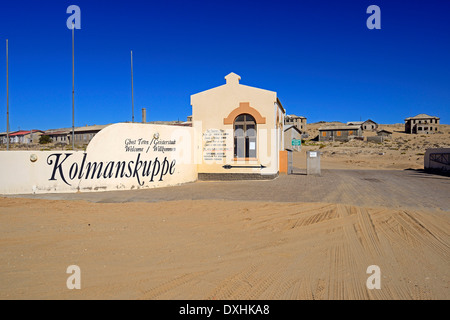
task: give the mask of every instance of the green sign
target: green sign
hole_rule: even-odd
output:
[[[301,146],[301,140],[296,139],[292,139],[292,146]]]

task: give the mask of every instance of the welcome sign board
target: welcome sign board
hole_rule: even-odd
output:
[[[197,177],[196,165],[192,155],[193,145],[193,129],[189,127],[181,127],[161,125],[139,124],[127,124],[123,123],[110,126],[99,132],[93,139],[85,152],[56,151],[52,152],[0,152],[0,170],[2,178],[0,185],[0,194],[15,194],[100,191],[115,190],[127,190],[168,186],[195,181]]]

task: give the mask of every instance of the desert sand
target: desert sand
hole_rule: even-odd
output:
[[[240,299],[246,300],[343,299],[450,299],[450,225],[448,195],[450,178],[421,176],[407,170],[388,179],[389,173],[384,173],[376,179],[360,170],[353,175],[331,172],[316,180],[299,175],[272,182],[254,182],[264,200],[247,201],[233,198],[233,193],[228,193],[227,200],[201,198],[194,193],[219,186],[217,182],[198,182],[194,185],[175,187],[166,201],[146,202],[146,197],[163,196],[164,190],[138,191],[123,203],[95,203],[100,202],[123,202],[117,194],[103,195],[102,201],[95,201],[96,195],[92,193],[84,200],[69,197],[59,200],[24,198],[0,198],[0,299],[204,299],[217,300]],[[346,143],[328,143],[323,146],[312,142],[294,157],[295,165],[300,172],[304,168],[306,150],[322,151],[322,168],[329,170],[340,169],[391,170],[422,169],[425,146],[448,146],[449,136],[447,125],[444,133],[426,137],[415,136],[394,132],[393,140],[380,145],[357,141]],[[293,192],[292,198],[298,199],[305,190],[297,187],[297,183],[325,183],[342,176],[351,176],[352,184],[340,183],[336,190],[331,186],[317,193],[322,201],[289,201],[289,194],[278,195],[277,202],[269,196],[275,186],[286,183],[282,192]],[[66,268],[75,264],[81,268],[81,290],[68,290]],[[370,275],[366,269],[372,265],[379,266],[381,273],[381,289],[367,289],[366,282]],[[231,182],[222,186],[245,188],[245,182]],[[434,196],[433,185],[440,190]],[[411,180],[416,184],[406,189]],[[395,181],[404,178],[402,185]]]
[[[387,139],[382,143],[378,143],[355,140],[347,142],[321,142],[308,140],[297,157],[297,165],[301,167],[306,160],[306,151],[314,150],[320,150],[322,154],[322,166],[329,169],[353,169],[376,170],[380,169],[389,170],[420,169],[424,169],[424,155],[427,149],[432,148],[450,148],[450,125],[440,124],[439,132],[435,134],[406,134],[404,131],[404,124],[380,124],[378,130],[386,130],[392,132],[392,137]],[[311,139],[317,137],[319,132],[319,127],[337,124],[342,125],[342,123],[320,123],[308,124],[308,133]],[[364,136],[375,136],[376,132],[363,131]]]
[[[379,208],[369,208],[327,203],[293,203],[247,202],[207,200],[146,203],[102,204],[77,201],[61,201],[2,198],[0,202],[0,299],[277,299],[450,299],[449,239],[450,222],[448,212],[437,210],[408,210]],[[68,290],[66,285],[68,265],[78,265],[81,270],[81,290]],[[381,289],[368,290],[366,269],[371,265],[378,265],[381,271]]]

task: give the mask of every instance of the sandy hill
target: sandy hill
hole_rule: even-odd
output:
[[[339,124],[343,124],[338,122],[309,123],[307,129],[310,137],[303,145],[302,154],[309,150],[321,150],[325,167],[334,168],[356,169],[360,168],[369,169],[422,169],[424,164],[423,156],[428,148],[450,148],[450,125],[441,125],[439,132],[432,134],[408,134],[404,132],[404,124],[379,124],[379,130],[384,129],[393,132],[392,137],[381,143],[376,143],[358,140],[354,140],[347,142],[324,142],[312,141],[318,136],[320,127]],[[297,164],[302,168],[305,156],[297,155]],[[376,135],[376,132],[364,132],[363,136],[371,136]]]

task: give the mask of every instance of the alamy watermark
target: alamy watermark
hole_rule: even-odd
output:
[[[79,6],[75,5],[72,5],[68,7],[66,13],[72,15],[67,19],[66,24],[68,29],[72,30],[73,28],[77,29],[81,29],[81,10]]]
[[[381,29],[381,10],[379,6],[375,5],[372,5],[367,8],[367,14],[371,14],[368,18],[366,24],[368,29],[370,30],[377,29]]]
[[[367,268],[366,272],[367,274],[371,274],[367,280],[366,285],[369,290],[377,289],[381,289],[381,270],[379,266],[376,265],[372,265]]]
[[[81,270],[79,266],[75,265],[72,265],[68,267],[66,272],[67,274],[71,274],[68,278],[66,282],[66,285],[69,290],[73,290],[75,289],[80,290],[81,288]]]

